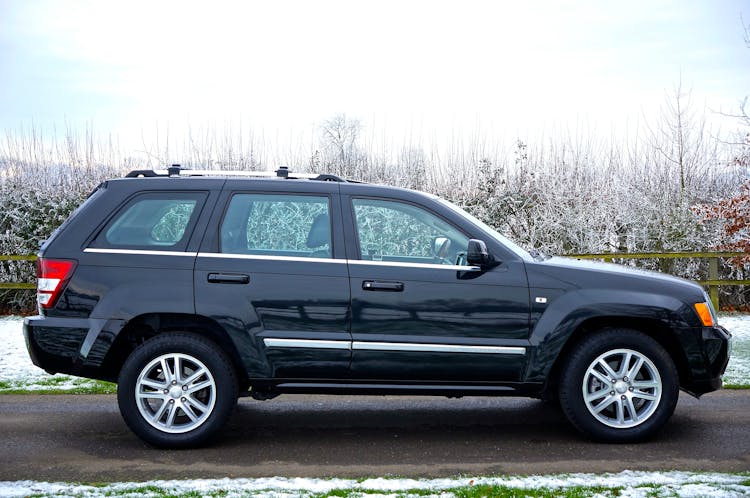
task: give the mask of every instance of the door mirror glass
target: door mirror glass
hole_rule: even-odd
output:
[[[490,257],[486,245],[484,241],[477,239],[471,239],[468,241],[467,260],[469,265],[482,267],[488,265],[490,261]]]

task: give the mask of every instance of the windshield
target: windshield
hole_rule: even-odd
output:
[[[530,256],[529,252],[524,249],[514,242],[501,234],[485,223],[454,204],[439,197],[435,197],[440,203],[451,209],[451,210],[470,222],[478,226],[489,234],[502,245],[516,254],[520,257],[527,258]]]

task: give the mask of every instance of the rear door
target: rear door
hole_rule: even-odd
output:
[[[283,180],[231,181],[226,184],[196,262],[195,285],[196,312],[214,319],[229,331],[253,378],[323,378],[347,375],[350,359],[350,297],[347,266],[340,220],[338,185],[326,182]]]

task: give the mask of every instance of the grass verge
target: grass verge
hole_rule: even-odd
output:
[[[0,483],[0,493],[4,496],[32,496],[38,498],[57,496],[74,496],[82,498],[103,497],[131,497],[140,496],[186,498],[236,496],[240,497],[361,498],[421,498],[425,497],[454,498],[566,497],[573,498],[632,496],[645,497],[702,496],[723,497],[746,496],[750,493],[750,480],[747,473],[640,472],[624,471],[617,474],[575,474],[428,479],[368,478],[355,480],[339,479],[274,478],[131,482],[82,484],[68,483],[50,483],[26,481]]]
[[[39,395],[43,394],[47,395],[62,394],[116,394],[118,385],[108,382],[62,376],[58,376],[40,380],[28,381],[0,381],[0,395],[4,394],[25,395]]]

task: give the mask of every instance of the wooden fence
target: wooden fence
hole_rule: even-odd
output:
[[[613,262],[618,259],[632,259],[636,260],[653,259],[707,259],[709,264],[708,275],[708,280],[697,280],[698,283],[708,288],[710,298],[715,309],[719,309],[719,289],[721,286],[742,285],[750,285],[750,280],[737,280],[721,279],[719,273],[719,260],[740,257],[746,257],[749,255],[744,252],[672,252],[668,253],[609,253],[587,254],[571,254],[566,256],[581,259],[600,259],[606,262]]]
[[[36,289],[36,283],[20,282],[0,282],[0,290],[9,289]],[[36,255],[0,255],[0,261],[36,261],[37,257]]]
[[[738,257],[749,256],[743,252],[673,252],[669,253],[617,253],[571,254],[566,256],[581,259],[600,259],[607,262],[612,262],[616,260],[673,259],[707,259],[709,264],[708,279],[697,282],[708,288],[710,297],[715,308],[719,310],[719,290],[720,286],[741,285],[750,285],[750,280],[733,280],[721,279],[719,275],[719,260]],[[36,289],[36,283],[20,282],[12,282],[8,283],[0,283],[0,289]],[[34,255],[0,255],[0,261],[34,261],[38,258]]]

